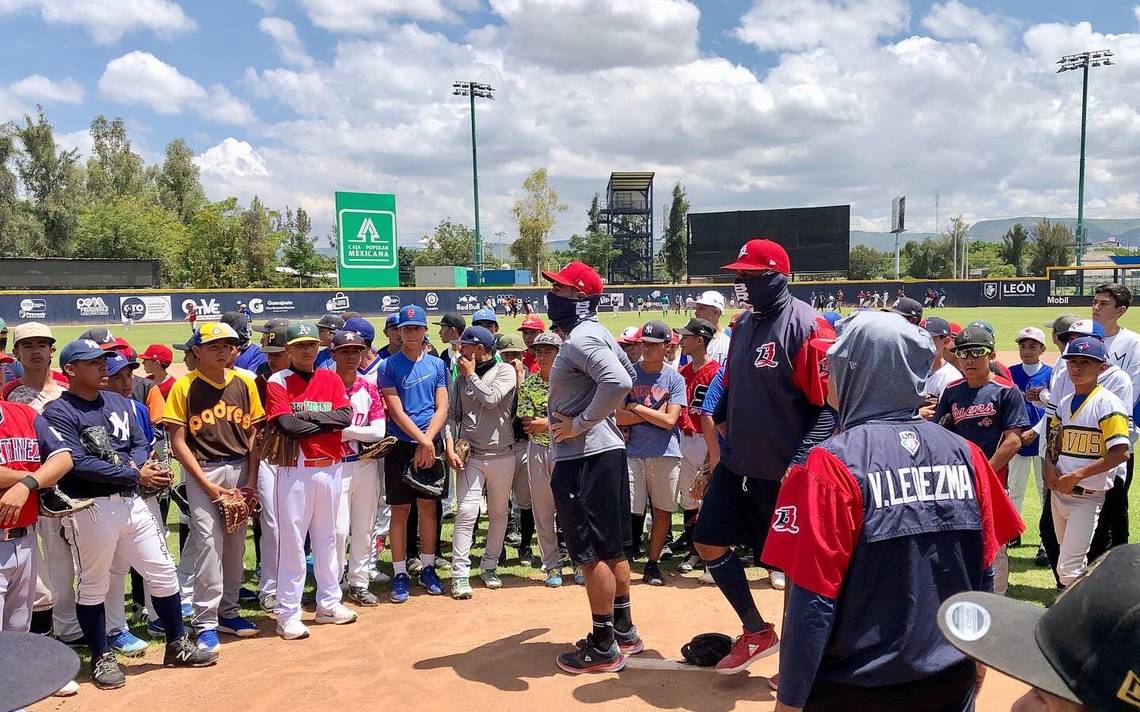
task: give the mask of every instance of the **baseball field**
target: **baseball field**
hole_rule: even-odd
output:
[[[570,583],[559,589],[544,588],[539,570],[511,566],[518,551],[508,546],[508,565],[499,569],[506,586],[495,592],[476,586],[473,600],[456,601],[447,596],[432,597],[416,586],[407,604],[387,603],[387,586],[373,586],[384,603],[361,611],[359,622],[348,626],[314,626],[310,639],[290,642],[276,637],[272,617],[253,607],[244,611],[261,629],[260,637],[241,641],[223,636],[222,665],[198,670],[161,670],[162,647],[154,643],[144,657],[121,660],[129,681],[125,689],[102,693],[84,681],[79,696],[40,703],[35,709],[96,710],[327,710],[399,705],[421,710],[487,709],[506,710],[563,710],[591,704],[619,710],[676,709],[709,712],[773,709],[775,699],[764,679],[778,670],[778,657],[759,662],[746,674],[728,677],[678,664],[680,646],[701,631],[739,632],[735,616],[715,587],[701,586],[697,573],[678,575],[674,563],[663,565],[669,584],[662,588],[640,584],[640,564],[634,567],[633,616],[647,647],[622,673],[574,677],[558,672],[552,660],[586,632],[588,610],[584,590]],[[1032,485],[1027,493],[1024,517],[1028,525],[1021,547],[1011,549],[1010,596],[1044,605],[1056,596],[1050,572],[1034,566],[1040,501]],[[962,324],[981,317],[994,325],[1003,362],[1017,363],[1013,337],[1022,326],[1040,326],[1063,310],[1027,308],[993,308],[981,310],[949,309],[932,312]],[[110,326],[140,351],[153,342],[168,344],[186,340],[188,325]],[[992,672],[982,690],[978,710],[1007,710],[1026,686]],[[753,567],[748,573],[760,610],[767,619],[779,621],[783,594],[770,588],[765,571]],[[604,314],[601,321],[613,331],[662,316],[660,312]],[[255,588],[253,546],[247,548],[247,584]],[[55,328],[60,345],[86,327]],[[1140,313],[1126,315],[1121,324],[1140,331]],[[663,318],[673,326],[683,324],[688,315],[671,312]],[[134,633],[145,640],[145,620],[134,618]],[[503,329],[516,329],[520,319],[502,319]],[[1132,509],[1133,532],[1140,531],[1140,516]],[[381,567],[391,574],[389,555],[383,554]],[[170,545],[177,548],[176,526],[171,526]],[[312,601],[307,601],[306,623],[312,619]],[[1045,360],[1054,361],[1057,352],[1050,347]],[[450,519],[444,526],[444,539],[449,541]]]

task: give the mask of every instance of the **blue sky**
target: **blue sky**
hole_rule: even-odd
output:
[[[528,170],[545,165],[570,208],[558,223],[558,239],[579,228],[586,203],[612,170],[655,170],[659,204],[676,180],[685,183],[695,210],[851,202],[855,228],[881,229],[895,193],[906,193],[913,218],[933,228],[933,194],[940,193],[943,213],[972,218],[1074,213],[1078,77],[1053,75],[1048,65],[1062,52],[1107,47],[1117,49],[1119,65],[1094,75],[1087,212],[1104,217],[1140,215],[1140,168],[1132,161],[1140,128],[1140,7],[1118,2],[907,2],[903,0],[712,0],[630,0],[622,4],[585,0],[0,0],[0,120],[15,120],[40,101],[66,143],[85,149],[83,133],[94,115],[123,116],[143,157],[157,161],[166,142],[183,136],[200,155],[204,182],[212,198],[260,195],[273,206],[304,204],[321,221],[330,221],[332,193],[336,189],[397,192],[402,232],[423,233],[444,216],[471,221],[470,168],[466,104],[450,96],[450,81],[466,77],[496,84],[497,101],[479,106],[484,231],[511,233],[510,204]]]

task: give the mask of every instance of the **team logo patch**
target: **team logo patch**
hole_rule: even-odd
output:
[[[775,342],[767,342],[756,348],[757,355],[753,365],[757,368],[774,368],[778,366],[778,362],[775,358]]]
[[[1140,677],[1134,672],[1129,670],[1117,694],[1117,698],[1126,703],[1140,710]]]
[[[903,431],[899,433],[900,443],[904,450],[910,453],[912,457],[916,456],[920,446],[920,442],[916,433],[912,431]]]
[[[774,514],[774,521],[772,525],[772,530],[778,532],[784,532],[794,534],[798,533],[800,528],[796,525],[797,513],[796,506],[791,505],[778,508]]]

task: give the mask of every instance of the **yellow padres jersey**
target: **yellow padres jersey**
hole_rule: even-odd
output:
[[[1072,407],[1073,393],[1064,397],[1051,421],[1051,426],[1061,425],[1062,431],[1061,454],[1057,463],[1060,470],[1067,473],[1098,459],[1114,446],[1121,444],[1129,445],[1129,420],[1122,402],[1110,392],[1097,384],[1075,411]],[[1082,479],[1079,484],[1083,488],[1098,491],[1108,490],[1111,486],[1118,470],[1125,468],[1123,464],[1106,472]]]

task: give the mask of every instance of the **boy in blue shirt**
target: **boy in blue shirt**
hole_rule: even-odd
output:
[[[1048,389],[1053,371],[1052,367],[1041,362],[1040,358],[1046,347],[1044,332],[1038,328],[1026,327],[1020,331],[1015,341],[1018,345],[1021,362],[1010,368],[1014,383],[1025,397],[1025,408],[1030,426],[1021,435],[1023,446],[1009,462],[1007,479],[1010,498],[1020,515],[1022,508],[1026,486],[1032,471],[1040,495],[1043,491],[1042,462],[1039,453],[1040,444],[1035,427],[1044,415],[1044,407],[1038,398],[1039,391]]]

